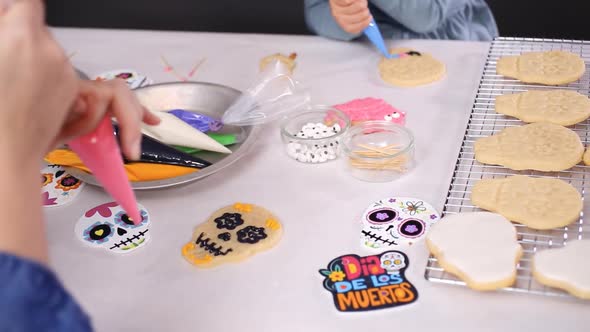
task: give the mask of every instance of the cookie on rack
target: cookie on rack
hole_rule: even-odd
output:
[[[581,194],[572,186],[562,180],[551,178],[535,178],[519,175],[501,179],[484,179],[477,182],[472,189],[471,201],[475,205],[486,210],[499,213],[510,220],[527,226],[534,229],[543,230],[566,226],[579,219],[583,206]]]
[[[498,214],[487,212],[471,212],[445,216],[441,221],[433,225],[426,238],[426,242],[430,251],[437,259],[439,264],[448,272],[456,276],[465,282],[468,287],[478,290],[493,290],[513,285],[517,274],[516,265],[522,255],[522,248],[517,241],[517,235],[515,227],[509,220]]]
[[[533,267],[532,272],[535,280],[544,285],[557,288],[562,289],[579,298],[590,300],[590,264],[588,264],[587,259],[590,255],[590,240],[587,239],[568,242],[566,246],[558,249],[550,249],[538,251],[533,258]]]
[[[583,156],[583,160],[584,164],[590,166],[590,146],[585,152]]]
[[[573,125],[583,121],[590,117],[590,99],[586,96],[574,91],[564,90],[533,90],[520,93],[500,95],[495,99],[495,109],[497,113],[515,117],[527,123],[544,122],[548,122],[565,126]]]
[[[236,203],[213,212],[207,221],[196,228],[191,241],[183,246],[182,255],[187,261],[198,267],[213,267],[225,263],[242,261],[257,253],[274,247],[282,237],[282,226],[277,217],[267,210],[256,205],[241,203]]]
[[[496,66],[497,73],[504,76],[517,79],[526,83],[537,83],[549,85],[559,85],[574,82],[581,78],[585,72],[585,62],[577,55],[569,52],[554,50],[555,51],[533,52],[524,53],[518,56],[505,56],[498,59]]]
[[[444,64],[426,53],[418,52],[414,50],[406,48],[394,48],[389,51],[394,56],[390,59],[382,58],[378,66],[380,76],[385,82],[395,86],[406,87],[411,87],[428,84],[442,79],[446,72],[446,68]]]
[[[475,159],[483,164],[500,165],[516,170],[561,171],[569,169],[580,162],[584,153],[584,147],[578,135],[574,131],[562,126],[545,122],[541,122],[520,126],[506,128],[494,135],[478,139],[474,145]]]

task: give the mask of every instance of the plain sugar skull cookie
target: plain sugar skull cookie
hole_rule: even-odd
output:
[[[498,59],[496,69],[498,74],[508,77],[517,79],[526,83],[537,83],[549,85],[559,85],[574,82],[581,78],[585,72],[585,62],[577,55],[569,52],[561,51],[546,51],[544,52],[532,52],[524,53],[519,56],[506,56]]]
[[[231,206],[225,207],[213,213],[206,222],[196,227],[191,241],[183,246],[182,255],[187,261],[199,267],[212,267],[223,263],[241,261],[257,253],[275,247],[282,235],[282,226],[277,217],[264,208],[250,204],[237,203]]]
[[[520,223],[534,229],[543,230],[566,226],[579,219],[583,206],[581,194],[573,186],[561,180],[552,178],[536,178],[517,175],[502,179],[484,179],[477,182],[472,189],[471,201],[478,207],[500,214],[512,221]]]
[[[446,71],[445,65],[428,54],[405,48],[394,48],[389,51],[394,56],[389,59],[383,57],[380,61],[378,67],[380,75],[383,81],[395,86],[406,87],[411,87],[428,84],[440,80],[444,75]]]
[[[78,221],[75,227],[76,236],[84,243],[90,247],[99,248],[118,254],[131,252],[145,245],[150,239],[149,227],[150,223],[150,218],[146,209],[142,206],[138,205],[142,219],[139,223],[135,224],[122,208],[115,202],[110,202],[95,207],[87,211]]]
[[[522,255],[522,248],[517,241],[517,235],[515,227],[509,220],[498,214],[486,212],[473,212],[449,215],[433,226],[426,239],[427,246],[432,254],[437,258],[440,265],[448,272],[458,277],[465,282],[468,287],[478,290],[494,290],[499,288],[511,286],[516,280],[516,265]]]
[[[500,165],[516,170],[560,171],[569,169],[581,161],[584,149],[579,136],[574,131],[562,126],[545,122],[540,122],[517,127],[509,127],[494,135],[478,139],[474,144],[475,158],[478,162],[485,164]]]
[[[515,117],[527,123],[544,122],[548,122],[564,126],[570,126],[586,120],[590,115],[590,99],[586,96],[574,91],[564,90],[548,90],[540,91],[533,90],[514,94],[508,94],[497,96],[495,100],[495,109],[497,113]]]
[[[587,260],[590,255],[590,240],[578,240],[567,243],[564,248],[541,250],[537,252],[533,258],[533,275],[536,280],[542,284],[552,287],[560,288],[579,298],[590,300],[590,265]]]

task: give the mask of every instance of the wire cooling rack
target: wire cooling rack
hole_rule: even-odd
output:
[[[479,211],[470,201],[472,187],[479,179],[504,178],[510,175],[518,174],[539,177],[550,177],[562,179],[577,188],[584,198],[590,187],[590,167],[578,166],[566,171],[559,172],[513,171],[500,166],[486,165],[481,164],[474,159],[474,143],[478,138],[490,136],[507,127],[525,125],[520,120],[495,113],[494,101],[496,96],[538,89],[555,88],[573,90],[585,95],[590,94],[590,41],[510,38],[498,38],[492,42],[469,120],[452,179],[443,212],[445,214]],[[496,74],[496,62],[501,56],[518,55],[527,51],[563,50],[580,55],[586,62],[586,72],[580,80],[567,86],[551,87],[527,84]],[[542,285],[536,282],[532,276],[532,257],[537,250],[562,247],[570,240],[586,238],[590,238],[590,224],[584,222],[584,215],[590,212],[585,203],[584,209],[578,221],[565,227],[542,231],[534,230],[516,223],[519,243],[523,246],[523,256],[517,266],[517,278],[514,286],[502,290],[549,296],[570,296],[563,291]],[[425,277],[428,281],[465,286],[464,282],[445,271],[431,255],[426,266]],[[590,120],[569,127],[579,134],[585,146],[590,142]]]

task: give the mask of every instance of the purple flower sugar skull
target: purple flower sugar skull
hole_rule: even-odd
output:
[[[363,227],[361,231],[361,243],[370,248],[384,248],[413,243],[424,237],[430,226],[440,218],[438,212],[429,204],[419,199],[404,197],[397,197],[380,200],[381,204],[372,204],[365,212],[362,219]]]

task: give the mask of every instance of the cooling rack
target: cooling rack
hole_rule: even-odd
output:
[[[517,174],[538,177],[553,177],[566,181],[578,189],[584,199],[590,185],[590,167],[578,165],[570,170],[559,172],[515,171],[499,166],[481,164],[474,159],[474,142],[479,138],[492,135],[507,127],[525,125],[522,121],[496,113],[494,109],[495,96],[539,89],[547,89],[547,86],[527,84],[496,74],[496,62],[500,57],[534,51],[561,50],[579,54],[586,63],[586,72],[580,80],[569,85],[549,88],[573,90],[585,95],[590,94],[590,41],[518,38],[497,38],[491,44],[484,69],[455,167],[443,212],[445,214],[479,211],[470,201],[471,188],[480,179],[501,178]],[[517,266],[517,278],[514,286],[502,290],[548,296],[569,296],[566,292],[539,284],[532,277],[532,259],[535,252],[548,248],[557,248],[566,245],[569,240],[590,238],[590,225],[583,219],[589,208],[585,205],[578,221],[565,227],[542,231],[534,230],[522,225],[516,224],[518,239],[523,248],[523,255]],[[435,258],[430,255],[425,272],[425,278],[432,282],[465,286],[464,282],[444,271]],[[590,122],[587,120],[570,128],[580,135],[582,141],[586,147],[590,139],[589,130]]]

